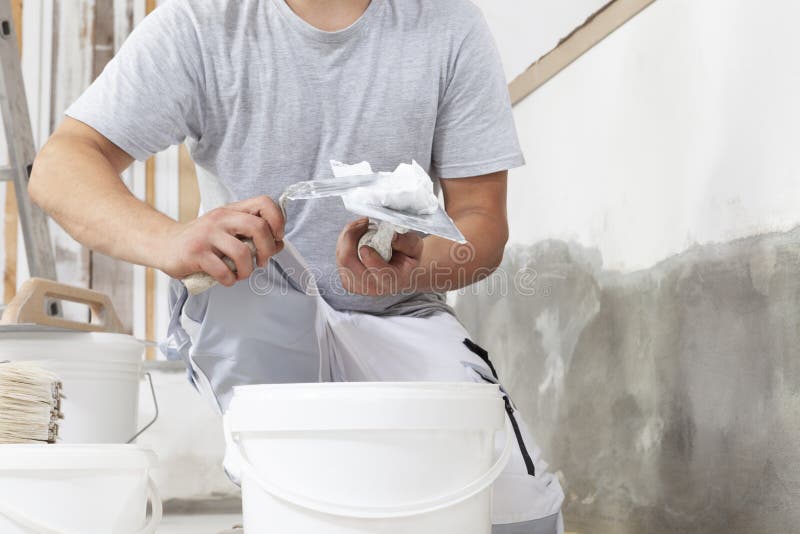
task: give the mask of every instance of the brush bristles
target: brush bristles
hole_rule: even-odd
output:
[[[34,362],[0,362],[0,444],[54,443],[58,435],[58,420],[64,417],[61,411],[61,383],[58,376]]]

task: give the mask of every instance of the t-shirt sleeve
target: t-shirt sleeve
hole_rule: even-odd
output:
[[[91,85],[66,111],[66,115],[89,125],[137,160],[142,160],[175,144],[181,143],[188,137],[199,139],[202,131],[202,107],[204,83],[200,46],[192,16],[183,0],[172,0],[159,7],[137,26],[115,56]]]
[[[508,89],[501,61],[493,38],[482,14],[478,14],[476,21],[456,52],[455,58],[451,61],[449,77],[440,103],[434,135],[432,159],[432,172],[440,178],[459,178],[483,175],[520,166],[524,163],[515,128]]]

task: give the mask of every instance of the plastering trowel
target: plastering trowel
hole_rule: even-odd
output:
[[[410,230],[429,235],[433,235],[459,243],[466,243],[466,239],[438,202],[430,213],[418,213],[390,208],[379,203],[366,200],[364,196],[353,195],[357,191],[380,185],[383,181],[389,179],[390,173],[363,173],[353,174],[355,166],[344,166],[336,162],[332,162],[335,171],[344,167],[350,167],[349,174],[326,179],[297,182],[288,187],[279,198],[279,204],[285,219],[286,215],[286,203],[290,201],[334,197],[341,197],[347,211],[370,219],[369,229],[358,243],[359,255],[361,247],[367,246],[373,249],[386,261],[390,261],[392,254],[392,241],[395,233],[405,233]],[[205,273],[196,273],[187,277],[183,281],[191,294],[201,293],[216,284],[213,279]],[[411,167],[424,173],[415,161]],[[231,269],[232,263],[229,259],[226,263]],[[252,241],[246,244],[253,250]]]
[[[366,162],[351,166],[332,161],[333,172],[341,174],[330,179],[299,182],[286,189],[279,200],[284,213],[286,200],[299,200],[338,196],[342,198],[346,210],[370,218],[370,227],[359,243],[359,252],[362,246],[368,246],[376,250],[385,261],[390,261],[392,253],[391,243],[394,234],[413,230],[424,234],[437,236],[460,243],[466,243],[465,238],[432,194],[430,179],[422,168],[415,161],[410,165],[402,165],[393,173],[363,173],[359,171],[372,170]],[[430,192],[422,191],[425,202],[433,204],[432,208],[419,212],[412,209],[398,209],[386,206],[375,198],[381,195],[358,194],[371,189],[380,188],[392,183],[393,177],[402,170],[413,175],[428,187]],[[406,195],[410,192],[405,190]]]

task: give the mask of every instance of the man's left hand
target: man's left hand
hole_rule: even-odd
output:
[[[369,247],[361,247],[361,258],[359,258],[358,243],[360,239],[368,230],[368,219],[364,218],[348,224],[339,235],[336,255],[340,278],[344,289],[351,293],[369,296],[377,296],[393,294],[415,292],[424,242],[420,236],[412,232],[395,235],[392,245],[393,253],[391,259],[387,264],[376,251]]]

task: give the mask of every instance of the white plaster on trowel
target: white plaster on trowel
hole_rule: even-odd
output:
[[[359,188],[344,196],[346,200],[358,204],[373,204],[400,211],[421,215],[435,213],[439,206],[438,199],[434,193],[432,180],[415,160],[410,164],[401,163],[392,173],[380,173],[384,178],[376,184]],[[373,248],[386,262],[390,261],[392,254],[392,241],[395,233],[405,233],[407,229],[386,221],[370,220],[369,228],[358,242],[358,257],[363,261],[361,250],[363,246]],[[330,163],[334,177],[354,176],[373,173],[371,166],[366,160],[352,166],[332,159]]]
[[[373,204],[400,211],[416,214],[430,214],[435,212],[439,205],[438,199],[434,193],[433,182],[426,172],[415,160],[411,164],[401,163],[392,173],[379,173],[385,177],[376,184],[359,188],[346,195],[347,198],[356,202]],[[366,161],[355,165],[346,165],[336,161],[331,161],[332,169],[336,177],[371,173],[371,166]]]

